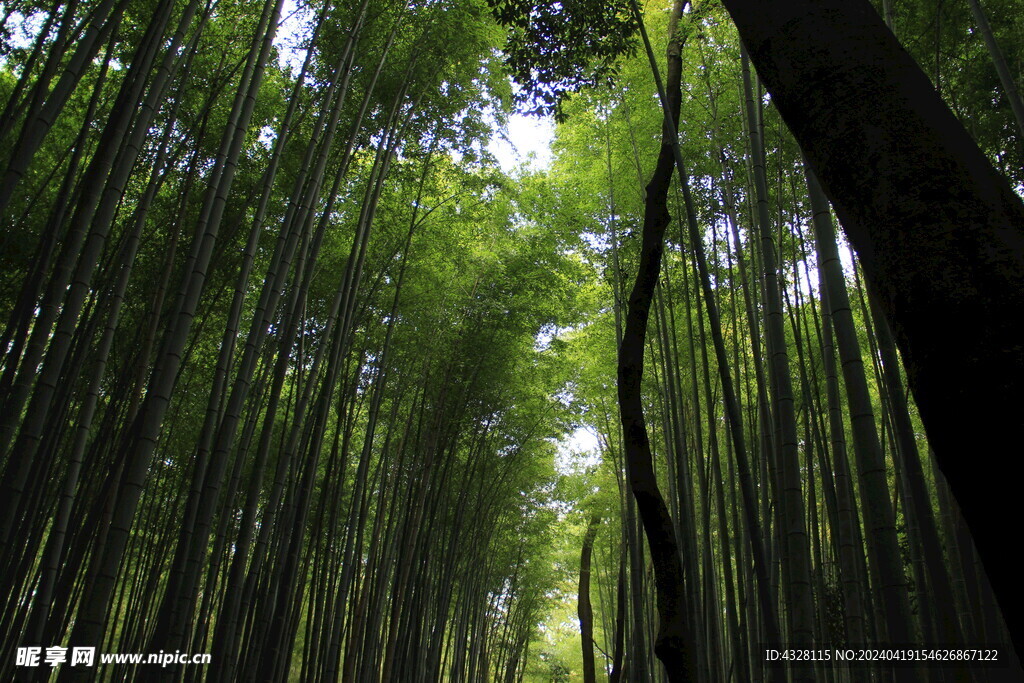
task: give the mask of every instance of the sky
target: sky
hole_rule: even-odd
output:
[[[514,171],[520,164],[525,163],[532,169],[541,170],[548,168],[552,160],[551,144],[554,136],[554,125],[551,119],[514,114],[509,117],[506,140],[498,133],[493,134],[488,147],[489,151],[494,154],[503,170],[507,173]]]

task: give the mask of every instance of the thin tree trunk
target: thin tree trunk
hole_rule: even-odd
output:
[[[981,5],[980,0],[967,0],[978,28],[981,33],[1006,97],[1009,103],[1017,125],[1019,135],[1020,145],[1024,146],[1024,100],[1021,96],[1016,82],[1011,73],[1001,49],[996,41],[984,10]]]

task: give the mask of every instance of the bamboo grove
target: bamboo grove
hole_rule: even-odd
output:
[[[1012,639],[966,521],[932,452],[883,302],[847,243],[823,189],[750,64],[726,11],[714,2],[620,7],[621,17],[580,29],[560,5],[474,0],[357,0],[351,3],[213,0],[77,0],[3,3],[0,43],[0,316],[0,677],[6,680],[612,681],[997,681],[1019,677]],[[1017,3],[887,3],[878,9],[999,172],[1020,192],[1024,177],[1024,111],[1017,88],[1024,58]],[[503,170],[488,150],[495,126],[537,92],[543,109],[559,104],[552,165]],[[999,663],[772,663],[765,647],[807,648],[923,647],[998,649]],[[78,647],[109,653],[208,653],[206,664],[47,663],[51,651]],[[589,30],[601,37],[578,53],[559,53],[557,41]],[[567,32],[546,43],[524,29],[523,16]],[[40,648],[37,669],[23,660],[26,648]]]

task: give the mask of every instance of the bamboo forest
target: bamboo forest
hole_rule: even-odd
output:
[[[0,0],[0,681],[693,682],[1023,682],[1024,607],[1019,596],[1021,426],[1024,414],[1024,2],[1009,0]]]

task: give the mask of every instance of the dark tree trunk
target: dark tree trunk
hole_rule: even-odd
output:
[[[593,611],[590,599],[591,560],[594,542],[600,523],[599,515],[594,515],[591,519],[587,528],[581,552],[578,594],[578,614],[580,625],[583,662],[583,677],[584,683],[594,683],[596,679],[594,662],[593,621]]]
[[[655,287],[659,276],[665,229],[670,221],[667,205],[667,196],[674,169],[672,135],[679,112],[681,62],[678,41],[672,40],[669,45],[667,81],[671,90],[666,105],[662,144],[656,167],[646,188],[642,244],[636,279],[629,298],[624,330],[618,354],[618,397],[630,488],[635,499],[650,549],[655,578],[659,624],[655,651],[666,667],[670,680],[695,680],[695,653],[691,652],[683,593],[683,568],[673,522],[657,481],[643,409],[641,390],[647,327]],[[681,15],[681,4],[673,14]]]
[[[891,327],[907,368],[908,380],[939,463],[963,509],[1018,649],[1024,642],[1024,625],[1015,569],[1000,556],[1005,546],[1002,524],[1018,515],[1016,482],[982,464],[1014,441],[1024,406],[1024,344],[1017,328],[1024,313],[1024,205],[951,113],[920,68],[903,49],[868,2],[724,0],[753,61],[782,116],[803,149],[836,210]],[[949,321],[970,332],[969,338],[949,334]]]
[[[616,592],[616,611],[614,635],[614,644],[612,662],[612,669],[609,675],[609,683],[618,683],[622,680],[623,667],[626,593],[625,586],[625,552],[621,552]]]

